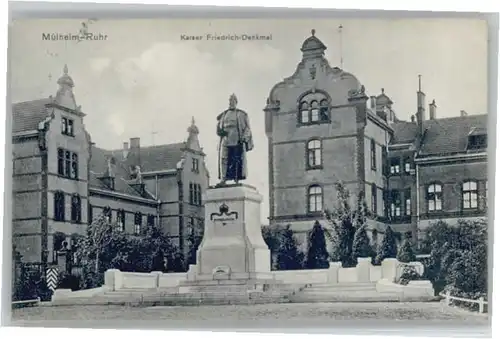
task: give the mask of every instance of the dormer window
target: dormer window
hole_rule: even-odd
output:
[[[62,117],[62,134],[69,136],[74,136],[74,121],[71,119],[64,117]]]
[[[468,137],[468,149],[474,150],[487,148],[487,135],[485,134],[470,134]]]

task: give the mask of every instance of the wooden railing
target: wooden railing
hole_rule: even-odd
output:
[[[450,305],[453,300],[464,302],[472,303],[476,303],[479,304],[479,313],[485,313],[485,306],[488,305],[488,302],[484,300],[484,297],[480,297],[479,299],[475,300],[458,297],[451,296],[451,294],[448,290],[446,293],[440,293],[439,295],[444,298],[447,305]]]

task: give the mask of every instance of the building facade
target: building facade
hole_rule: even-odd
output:
[[[159,224],[185,254],[189,250],[186,239],[190,232],[202,230],[204,214],[201,197],[208,186],[209,176],[205,163],[205,155],[198,141],[199,131],[193,119],[188,129],[186,141],[173,144],[143,147],[139,138],[131,138],[120,150],[104,150],[93,144],[84,124],[84,114],[76,103],[73,91],[74,84],[65,65],[63,76],[58,80],[59,88],[55,97],[13,104],[12,109],[13,178],[13,242],[25,262],[47,266],[57,263],[59,251],[71,250],[73,234],[84,234],[87,227],[97,215],[104,213],[125,232],[131,235],[138,235],[146,227]]]
[[[429,106],[430,117],[426,115],[425,95],[419,86],[416,111],[410,123],[397,119],[392,101],[383,89],[378,96],[367,96],[364,87],[355,76],[337,67],[331,67],[324,56],[326,47],[316,36],[313,29],[311,36],[304,41],[301,48],[302,58],[293,74],[275,85],[271,90],[264,110],[269,152],[269,168],[270,224],[290,224],[300,242],[305,243],[306,235],[316,220],[324,224],[323,211],[336,207],[336,183],[342,182],[350,192],[353,204],[358,194],[363,193],[371,213],[368,228],[373,240],[377,241],[388,225],[400,235],[409,232],[415,237],[435,220],[486,216],[487,167],[486,148],[486,115],[467,116],[464,112],[459,117],[438,119],[434,100]]]

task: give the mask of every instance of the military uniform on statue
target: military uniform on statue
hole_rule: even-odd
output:
[[[247,180],[247,159],[246,154],[254,148],[251,130],[247,113],[237,108],[237,100],[236,95],[232,94],[229,99],[229,108],[217,116],[217,134],[220,138],[218,146],[219,164],[219,183],[208,189],[204,197],[205,215],[205,228],[204,237],[197,252],[196,266],[191,266],[188,274],[190,278],[181,286],[179,291],[207,291],[208,286],[224,290],[229,289],[245,295],[248,290],[261,290],[275,282],[270,271],[270,251],[262,236],[260,213],[262,198],[257,189],[249,185],[241,184],[241,180]],[[231,180],[234,184],[227,184]]]
[[[229,108],[220,114],[217,118],[217,134],[220,138],[218,149],[219,159],[218,176],[221,181],[219,185],[223,185],[229,180],[233,180],[236,184],[241,180],[245,180],[247,176],[247,168],[246,153],[252,150],[254,146],[247,113],[241,110],[236,108],[237,102],[236,96],[232,94],[229,100]]]

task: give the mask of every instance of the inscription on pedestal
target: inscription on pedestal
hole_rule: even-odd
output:
[[[219,208],[219,213],[212,213],[210,216],[210,220],[213,221],[217,221],[222,222],[222,225],[226,225],[225,221],[234,221],[238,219],[238,212],[234,211],[229,212],[229,208],[224,202]]]

